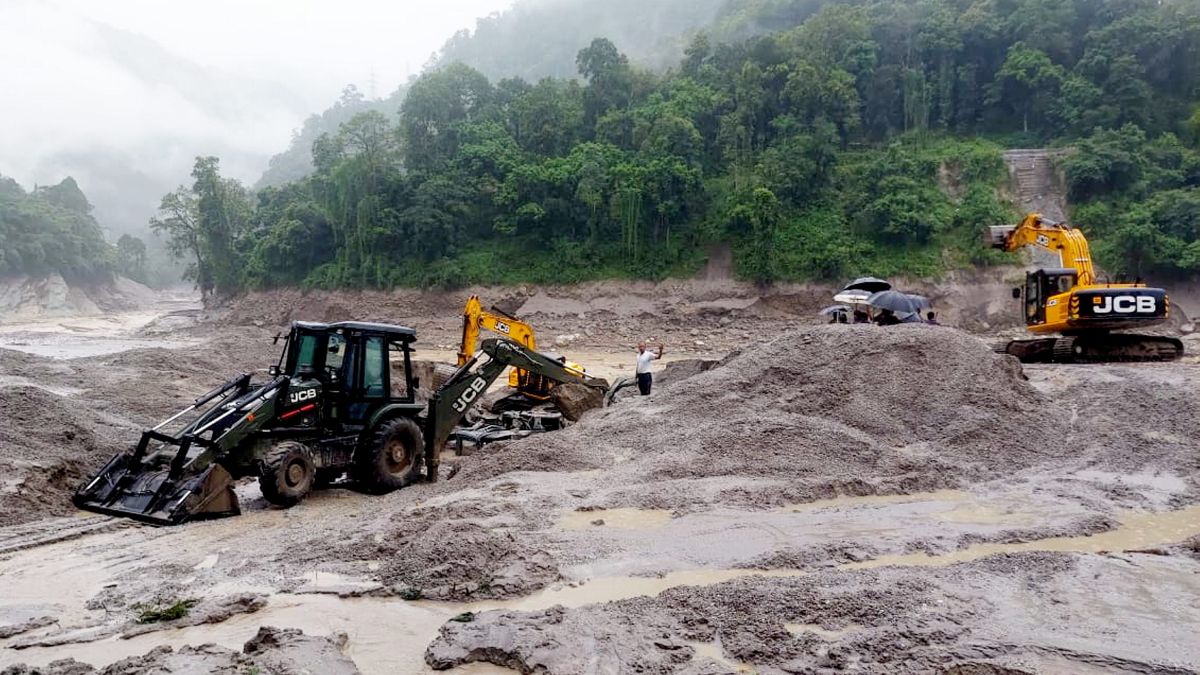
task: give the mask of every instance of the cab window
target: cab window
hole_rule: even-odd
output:
[[[387,362],[387,353],[384,340],[380,337],[369,337],[365,340],[364,351],[363,378],[362,386],[365,396],[369,398],[383,398],[387,396],[386,376]]]
[[[326,371],[333,375],[341,375],[346,352],[346,340],[344,336],[339,334],[331,334],[329,337],[327,351],[325,361]]]
[[[1037,318],[1041,305],[1041,285],[1037,274],[1029,274],[1027,278],[1025,293],[1025,311],[1027,320],[1033,320]]]
[[[293,365],[291,375],[297,375],[304,366],[312,368],[314,364],[318,340],[316,335],[309,334],[303,334],[299,336],[296,348],[296,360]]]

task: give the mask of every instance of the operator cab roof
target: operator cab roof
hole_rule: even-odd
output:
[[[397,325],[377,323],[348,321],[329,324],[325,323],[301,321],[293,321],[293,327],[318,332],[330,332],[340,330],[359,331],[371,333],[378,333],[393,336],[405,342],[412,342],[416,340],[416,333],[414,329]]]

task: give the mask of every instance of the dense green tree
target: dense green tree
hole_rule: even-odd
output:
[[[603,38],[597,38],[586,48],[580,51],[576,60],[579,72],[588,83],[584,91],[583,106],[585,127],[594,125],[598,119],[610,111],[626,109],[632,102],[634,82],[633,73],[627,57],[618,51],[611,41]]]
[[[29,194],[14,180],[0,176],[0,276],[20,274],[38,277],[57,273],[70,281],[96,282],[109,280],[116,269],[116,250],[105,240],[99,225],[90,214],[91,206],[75,181],[69,177],[56,185],[39,187]]]
[[[125,233],[117,240],[117,262],[119,271],[123,276],[142,283],[146,283],[147,249],[144,240]]]
[[[201,293],[202,297],[207,297],[213,288],[212,275],[208,265],[206,252],[201,246],[197,198],[190,189],[182,186],[164,196],[161,200],[157,215],[150,220],[149,224],[152,230],[165,239],[168,251],[173,257],[187,261],[183,278],[194,282]]]
[[[494,89],[483,74],[460,63],[454,63],[427,73],[413,83],[401,109],[401,132],[404,142],[406,166],[415,170],[437,170],[447,165],[452,159],[458,148],[458,124],[465,122],[479,121],[493,101]]]

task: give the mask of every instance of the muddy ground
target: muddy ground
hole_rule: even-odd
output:
[[[668,345],[668,358],[720,360],[708,371],[682,363],[645,398],[628,396],[567,429],[451,458],[453,478],[375,498],[340,485],[285,511],[266,505],[252,480],[240,486],[242,517],[157,529],[77,512],[68,503],[75,484],[145,427],[240,370],[265,369],[277,355],[269,339],[291,319],[385,319],[417,327],[422,358],[452,359],[463,294],[273,294],[202,312],[182,305],[79,321],[0,327],[0,489],[0,664],[22,672],[157,671],[422,673],[436,669],[475,673],[1200,672],[1200,364],[1024,366],[992,353],[987,342],[1009,329],[997,277],[977,293],[948,284],[940,297],[951,327],[828,327],[813,318],[829,289],[796,287],[766,297],[730,284],[614,285],[560,289],[484,289],[484,300],[531,319],[545,347],[567,354],[610,380],[631,370],[630,343],[652,338]],[[184,602],[189,609],[178,619],[140,624],[146,613]]]

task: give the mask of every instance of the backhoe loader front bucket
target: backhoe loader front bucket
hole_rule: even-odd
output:
[[[232,488],[233,479],[226,470],[215,463],[194,474],[172,478],[170,466],[138,461],[135,453],[126,453],[115,457],[90,480],[78,489],[72,500],[77,508],[113,516],[126,517],[157,525],[174,525],[197,519],[240,514],[237,498]]]

